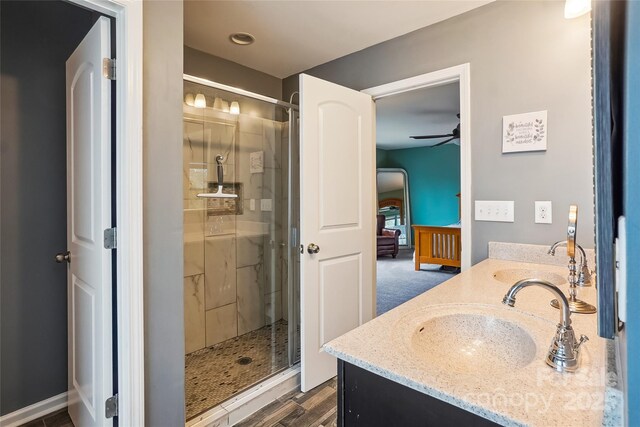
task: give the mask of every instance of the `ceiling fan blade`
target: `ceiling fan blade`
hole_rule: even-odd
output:
[[[460,138],[460,123],[458,123],[456,127],[451,131],[453,132],[449,134],[437,135],[422,135],[410,136],[411,140],[412,139],[420,140],[427,139],[451,138],[439,143],[432,146],[432,147],[436,147],[447,143],[454,139]],[[456,114],[458,120],[460,117],[460,113]]]
[[[445,144],[455,139],[458,139],[455,137],[453,137],[444,141],[431,146],[429,147],[432,148],[437,147]]]
[[[415,139],[433,139],[450,137],[455,136],[452,134],[447,134],[443,135],[424,135],[414,136],[410,136],[410,138]]]

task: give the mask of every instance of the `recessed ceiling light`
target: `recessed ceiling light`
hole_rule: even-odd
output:
[[[229,36],[229,39],[234,43],[238,45],[248,45],[252,44],[255,40],[254,36],[248,33],[242,32],[237,32],[239,33],[234,33]]]

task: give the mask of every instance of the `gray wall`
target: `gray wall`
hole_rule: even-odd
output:
[[[0,253],[0,370],[2,375],[0,390],[0,416],[67,391],[67,296],[66,265],[55,264],[52,256],[66,248],[66,138],[65,61],[91,27],[95,18],[91,12],[60,1],[24,2],[1,1],[0,5],[1,51],[0,178]]]
[[[144,24],[143,33],[144,62],[143,147],[144,167],[144,293],[145,315],[145,406],[146,424],[150,426],[184,426],[184,346],[183,287],[182,155],[183,1],[158,1],[146,0],[144,4]]]
[[[279,99],[282,94],[282,80],[273,76],[267,74],[207,53],[185,46],[184,49],[184,72],[188,74],[250,91]]]
[[[594,246],[592,157],[590,37],[590,19],[588,15],[572,20],[563,18],[564,2],[533,1],[529,2],[499,1],[464,14],[308,70],[308,74],[359,90],[467,62],[471,65],[471,117],[473,193],[472,200],[515,200],[515,223],[473,222],[473,238],[472,259],[474,263],[486,258],[488,240],[547,244],[566,237],[566,221],[569,204],[578,203],[580,210],[578,240],[585,248]],[[502,115],[548,109],[548,151],[540,153],[501,154],[501,135]],[[553,204],[553,225],[534,224],[534,200],[551,200]],[[285,100],[297,87],[297,75],[284,80],[283,93]]]

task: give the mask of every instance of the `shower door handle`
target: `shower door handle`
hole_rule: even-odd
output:
[[[314,243],[310,243],[307,248],[307,252],[310,254],[316,254],[320,251],[320,247]]]

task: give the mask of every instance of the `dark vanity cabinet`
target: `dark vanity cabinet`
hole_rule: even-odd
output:
[[[498,424],[459,408],[455,406],[375,374],[339,359],[338,364],[338,427],[394,427],[460,426],[471,427],[498,426]]]

